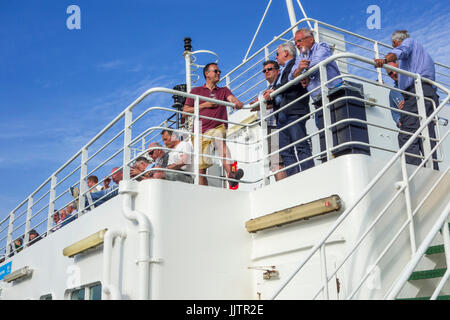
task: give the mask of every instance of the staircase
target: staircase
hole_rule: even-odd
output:
[[[433,242],[434,244],[427,249],[420,262],[413,273],[410,276],[407,283],[396,300],[431,300],[434,290],[445,274],[448,268],[445,255],[445,246],[443,242],[443,234],[442,229],[436,236]],[[440,293],[436,296],[435,300],[450,300],[450,283],[447,281]],[[447,223],[447,228],[450,229],[450,223]]]

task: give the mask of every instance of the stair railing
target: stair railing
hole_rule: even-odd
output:
[[[341,215],[330,228],[324,237],[318,242],[313,247],[302,260],[294,271],[282,284],[278,290],[276,290],[271,299],[275,299],[312,257],[316,252],[321,251],[321,264],[324,265],[324,247],[327,240],[344,221],[353,210],[374,187],[400,157],[402,161],[403,183],[397,192],[385,207],[365,234],[358,240],[342,263],[330,277],[326,274],[326,268],[324,271],[323,279],[327,279],[319,291],[326,290],[328,282],[337,271],[354,251],[376,223],[400,194],[408,187],[409,181],[422,168],[421,164],[409,180],[406,171],[405,153],[407,149],[419,136],[425,129],[425,158],[422,162],[422,164],[429,162],[427,166],[432,168],[432,155],[445,139],[448,135],[448,129],[445,136],[431,149],[428,133],[428,124],[434,120],[450,100],[450,91],[443,86],[426,78],[422,78],[418,75],[385,65],[384,68],[400,73],[404,74],[415,79],[416,92],[422,92],[421,87],[421,81],[426,82],[437,87],[447,94],[440,104],[426,120],[422,116],[421,125],[405,144],[391,159],[366,187],[360,195]],[[271,96],[278,94],[288,86],[293,85],[314,71],[318,68],[322,69],[321,76],[321,88],[327,90],[325,83],[327,83],[326,74],[323,69],[325,65],[334,60],[347,57],[361,61],[371,65],[376,65],[372,60],[350,53],[341,53],[328,58],[312,68],[303,75],[293,80],[281,88],[272,93]],[[381,256],[382,257],[392,245],[404,227],[410,225],[410,232],[411,244],[413,253],[416,252],[414,236],[413,220],[412,219],[414,214],[408,209],[408,220],[394,238],[384,251]],[[424,97],[418,94],[418,104],[419,114],[426,114],[425,110]],[[406,197],[407,203],[407,207],[411,208],[410,198]],[[369,274],[368,272],[358,287],[359,288]],[[449,169],[447,168],[442,176],[443,177]],[[351,295],[351,297],[356,293],[356,289]],[[324,128],[328,129],[326,123]],[[329,146],[327,142],[327,150]]]
[[[448,223],[448,219],[450,212],[450,202],[443,211],[425,238],[415,254],[412,257],[409,263],[405,267],[394,284],[385,297],[387,300],[391,300],[395,299],[406,283],[420,261],[433,240],[440,230],[442,230],[447,266],[447,270],[430,299],[434,300],[440,292],[450,275],[450,263],[450,243]]]

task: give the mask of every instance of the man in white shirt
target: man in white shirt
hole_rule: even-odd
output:
[[[192,173],[193,171],[192,159],[193,149],[192,145],[188,142],[179,140],[178,136],[174,133],[166,129],[162,131],[162,138],[164,143],[168,148],[172,149],[169,154],[168,163],[167,169],[175,170],[179,172],[169,171],[165,171],[165,179],[173,181],[180,181],[188,183],[193,183],[193,176],[188,173]]]

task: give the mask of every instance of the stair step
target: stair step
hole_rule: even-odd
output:
[[[417,297],[413,298],[401,298],[395,300],[430,300],[431,297]],[[450,300],[450,295],[444,295],[442,296],[438,296],[436,300]]]
[[[433,246],[429,247],[425,253],[426,255],[430,255],[434,254],[443,253],[445,252],[444,245],[435,245],[437,246]]]
[[[445,274],[446,270],[446,268],[443,268],[439,269],[431,270],[419,271],[413,272],[408,280],[408,281],[424,279],[436,278],[441,277]]]

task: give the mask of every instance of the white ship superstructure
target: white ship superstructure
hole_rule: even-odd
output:
[[[449,217],[450,210],[448,116],[450,67],[436,63],[437,78],[435,82],[393,67],[386,67],[414,78],[418,87],[424,81],[437,87],[441,102],[430,117],[425,116],[424,95],[417,95],[421,126],[409,142],[420,135],[423,139],[425,153],[420,166],[405,164],[405,151],[409,143],[399,150],[397,138],[399,130],[392,120],[389,99],[390,82],[382,69],[375,69],[373,58],[388,53],[390,46],[310,18],[298,20],[291,16],[292,26],[223,76],[220,85],[228,87],[246,105],[242,110],[232,111],[232,104],[205,98],[201,99],[228,106],[229,112],[227,144],[237,167],[246,171],[237,189],[230,189],[218,153],[207,154],[215,164],[207,171],[209,186],[198,185],[199,147],[193,143],[194,184],[156,179],[138,181],[130,176],[130,168],[139,156],[147,156],[149,142],[161,142],[161,130],[167,128],[190,140],[190,133],[179,121],[184,113],[181,109],[157,105],[158,96],[194,97],[197,111],[192,115],[194,141],[198,141],[198,96],[167,88],[151,88],[129,106],[15,208],[0,224],[0,253],[4,259],[0,266],[0,299],[11,299],[340,299],[448,298],[450,294],[448,263],[450,258]],[[337,60],[344,86],[340,89],[355,92],[341,99],[342,103],[356,105],[364,111],[364,119],[351,115],[333,123],[329,115],[333,104],[324,99],[326,150],[320,151],[319,132],[313,120],[317,110],[312,103],[307,126],[315,167],[276,182],[268,162],[266,102],[261,101],[261,112],[252,112],[250,102],[267,86],[261,71],[262,62],[272,58],[279,44],[292,39],[293,29],[310,26],[317,41],[327,42],[334,49],[334,55],[276,91],[274,96],[316,70],[320,70],[322,97],[332,93],[326,84],[325,64]],[[97,206],[92,201],[86,177],[93,174],[101,178],[108,176],[114,166],[123,169],[123,179],[118,186],[118,195]],[[332,133],[337,127],[356,124],[365,130],[369,142],[354,140],[333,142]],[[56,229],[51,216],[75,201],[78,203],[77,219]],[[184,54],[187,64],[187,88],[191,88],[191,69],[195,53],[187,46]],[[33,229],[41,236],[30,243],[27,237],[17,251],[13,241]],[[431,122],[436,123],[437,145],[432,151],[426,127]],[[69,188],[77,188],[80,195],[70,195]],[[433,170],[433,161],[439,162],[439,170]],[[156,125],[155,119],[169,119]],[[342,148],[353,151],[340,155]]]

